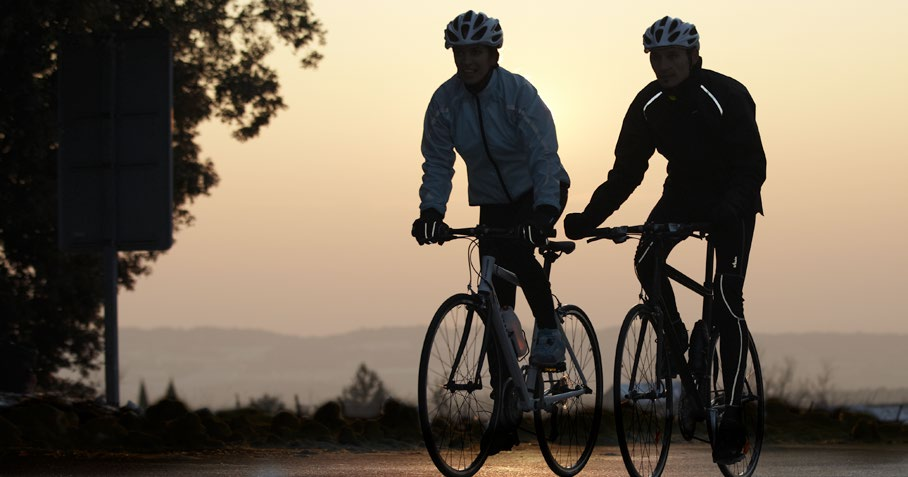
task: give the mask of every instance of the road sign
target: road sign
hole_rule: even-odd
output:
[[[161,30],[138,30],[112,34],[69,37],[61,48],[59,75],[59,116],[62,132],[58,154],[59,244],[62,250],[96,250],[102,252],[105,306],[105,385],[108,404],[119,406],[118,333],[117,303],[118,281],[118,250],[166,250],[172,245],[173,182],[172,147],[172,58],[169,33]]]
[[[172,65],[169,34],[161,30],[140,30],[107,35],[71,37],[62,46],[60,73],[60,115],[62,135],[58,157],[59,185],[59,243],[63,250],[100,250],[112,244],[117,250],[165,250],[172,245],[172,218],[173,200],[171,115],[172,101]]]

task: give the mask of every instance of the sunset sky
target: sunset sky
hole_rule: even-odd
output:
[[[466,241],[420,248],[408,233],[418,212],[423,114],[433,91],[456,71],[451,53],[443,48],[443,27],[456,15],[470,8],[500,19],[505,35],[499,64],[533,83],[554,115],[562,162],[573,180],[567,212],[580,211],[612,165],[614,147],[624,113],[633,96],[654,77],[641,44],[642,30],[666,14],[697,24],[705,66],[742,81],[753,96],[768,163],[768,177],[763,189],[766,217],[759,216],[745,291],[747,318],[753,332],[822,331],[908,333],[905,308],[908,216],[908,160],[905,149],[908,126],[908,62],[903,47],[908,1],[738,1],[565,2],[507,1],[451,2],[405,0],[332,2],[315,0],[310,3],[328,31],[323,60],[317,70],[302,70],[288,48],[279,46],[269,60],[277,67],[288,106],[256,140],[238,144],[222,124],[206,123],[200,139],[203,155],[212,159],[222,180],[212,194],[191,205],[197,224],[175,234],[175,245],[154,265],[153,274],[140,280],[135,291],[120,293],[119,320],[122,327],[199,327],[253,328],[298,335],[328,335],[362,328],[426,325],[443,298],[466,289],[468,278]],[[576,252],[556,263],[552,282],[557,297],[584,307],[597,327],[618,325],[640,290],[632,270],[633,244],[579,243]],[[606,225],[640,223],[660,195],[666,161],[656,155],[641,187]],[[478,209],[467,206],[464,164],[459,162],[447,222],[459,227],[476,225]],[[673,264],[701,278],[703,247],[700,242],[683,245]],[[690,325],[697,307],[682,299],[682,312]],[[532,318],[524,303],[517,310],[526,325]]]

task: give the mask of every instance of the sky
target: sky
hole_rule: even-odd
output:
[[[418,212],[422,157],[419,149],[425,109],[434,90],[456,72],[450,51],[443,48],[443,28],[455,15],[472,8],[500,19],[505,34],[500,66],[529,79],[553,113],[558,135],[560,157],[572,180],[567,212],[581,211],[610,168],[621,121],[633,96],[654,77],[640,41],[644,29],[666,14],[697,24],[705,67],[733,77],[745,84],[753,97],[768,164],[767,180],[762,189],[766,214],[758,218],[745,291],[747,319],[753,333],[830,332],[908,334],[905,306],[908,216],[908,163],[905,150],[908,63],[898,19],[908,17],[908,1],[761,1],[542,2],[524,1],[431,2],[407,0],[329,2],[316,0],[309,2],[329,33],[318,69],[301,69],[289,48],[279,45],[268,61],[277,68],[287,106],[257,138],[241,144],[231,137],[229,128],[216,122],[203,124],[199,141],[204,156],[213,160],[222,183],[191,205],[196,224],[175,233],[175,245],[154,264],[152,274],[118,296],[120,327],[213,327],[258,329],[303,336],[336,334],[364,328],[427,325],[438,305],[449,295],[466,291],[468,277],[466,241],[419,247],[409,233]],[[580,242],[575,253],[556,262],[551,280],[558,299],[582,306],[598,327],[616,326],[638,298],[639,288],[632,270],[633,243]],[[660,196],[666,161],[656,154],[642,185],[605,225],[639,224]],[[446,222],[458,228],[476,225],[479,209],[467,206],[465,171],[459,160]],[[670,262],[699,279],[703,273],[703,242],[688,240]],[[681,312],[691,326],[699,307],[693,297],[680,296]],[[532,319],[524,302],[516,309],[526,327]]]

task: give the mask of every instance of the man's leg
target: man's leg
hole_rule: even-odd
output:
[[[746,366],[747,350],[749,337],[744,316],[743,297],[743,289],[755,222],[755,215],[745,220],[739,220],[734,223],[717,226],[713,233],[713,238],[716,249],[715,299],[713,303],[713,322],[721,338],[721,354],[724,365],[723,376],[726,389],[731,391],[729,404],[740,404],[740,392],[743,382],[743,371]]]
[[[670,280],[664,276],[658,286],[660,293],[656,293],[655,271],[662,266],[673,249],[680,241],[663,242],[663,248],[660,252],[661,260],[656,260],[656,244],[644,236],[640,242],[635,252],[634,265],[637,277],[647,295],[651,298],[661,297],[659,304],[667,316],[669,323],[675,330],[679,338],[683,353],[688,347],[688,333],[679,313]],[[682,223],[692,221],[689,213],[682,207],[677,207],[677,202],[664,197],[654,206],[647,219],[648,223]]]
[[[713,323],[720,336],[723,381],[726,393],[726,408],[719,426],[713,460],[720,463],[730,463],[740,459],[745,439],[744,430],[741,420],[741,397],[747,364],[747,352],[749,345],[749,334],[745,320],[743,305],[743,289],[755,223],[755,215],[729,223],[715,225],[712,235],[716,250],[715,298],[713,304]]]
[[[550,283],[535,255],[535,247],[520,239],[507,240],[497,239],[480,240],[480,255],[494,255],[497,264],[514,273],[518,278],[534,317],[539,326],[545,328],[555,328],[554,309]],[[516,227],[529,218],[532,213],[532,193],[528,193],[518,199],[514,204],[482,206],[480,212],[480,223],[491,227],[502,228]],[[516,300],[516,287],[502,279],[494,279],[494,285],[501,305],[514,307]]]

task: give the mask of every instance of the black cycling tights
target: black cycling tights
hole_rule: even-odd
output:
[[[743,289],[750,250],[754,232],[756,214],[726,223],[712,224],[711,239],[716,249],[715,294],[712,310],[713,325],[721,338],[720,352],[723,364],[723,378],[726,390],[732,390],[729,403],[738,405],[746,367],[747,349],[749,344],[743,306]],[[693,223],[706,221],[707,214],[680,210],[676,202],[661,199],[649,216],[648,221],[655,223]],[[651,242],[643,238],[638,247],[635,259],[636,274],[648,296],[654,296],[653,270],[656,265],[651,249]],[[670,280],[664,276],[661,286],[664,307],[669,316],[676,319],[679,315]],[[662,256],[667,257],[678,241],[666,244]]]
[[[480,239],[480,255],[493,255],[497,264],[515,273],[519,280],[528,304],[539,327],[544,328],[556,328],[550,282],[535,255],[535,247],[522,240]],[[499,205],[484,205],[480,207],[480,223],[492,227],[511,228],[526,222],[531,218],[533,211],[533,195],[532,190],[516,200],[513,204]],[[516,287],[506,281],[496,278],[494,284],[500,304],[513,307],[516,300]],[[567,202],[567,187],[561,187],[561,210]]]

